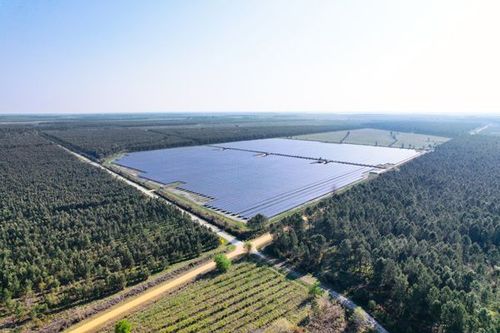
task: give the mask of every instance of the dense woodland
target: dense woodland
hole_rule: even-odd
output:
[[[259,124],[233,119],[227,121],[190,119],[180,117],[173,120],[158,121],[153,127],[150,120],[110,121],[104,126],[98,125],[103,121],[91,119],[85,123],[70,121],[32,125],[0,126],[0,331],[13,318],[17,320],[32,319],[107,295],[139,281],[175,262],[190,258],[218,245],[217,237],[171,207],[147,198],[98,169],[82,163],[53,143],[55,141],[97,160],[118,152],[284,136],[362,127],[372,127],[400,131],[426,133],[456,138],[428,154],[402,167],[307,209],[305,219],[297,215],[285,219],[273,230],[276,241],[271,250],[275,255],[289,260],[302,270],[313,272],[336,288],[352,297],[374,315],[392,332],[495,332],[500,326],[498,280],[499,276],[500,204],[500,138],[463,135],[481,124],[468,122],[386,121],[354,122],[295,124],[281,120]]]
[[[137,120],[130,119],[119,121],[114,120],[92,121],[64,121],[44,123],[38,126],[41,131],[52,139],[57,141],[94,159],[100,159],[118,152],[146,150],[234,141],[281,137],[348,129],[365,128],[376,128],[406,132],[411,132],[453,137],[462,135],[474,128],[483,125],[478,121],[427,121],[423,120],[407,121],[370,119],[361,121],[360,119],[330,119],[322,121],[314,118],[280,117],[258,117],[254,115],[246,117],[233,117],[229,116],[213,117],[205,116],[168,119],[161,119],[157,121]]]
[[[369,124],[369,127],[392,131],[427,134],[448,137],[450,138],[460,136],[466,134],[473,129],[484,125],[484,122],[467,120],[460,121],[456,120],[443,121],[421,120],[386,120],[382,121],[376,121]]]
[[[496,333],[500,327],[500,301],[498,288],[500,255],[500,139],[492,137],[465,136],[453,140],[395,171],[390,172],[341,194],[320,202],[317,206],[306,210],[306,218],[297,215],[284,219],[274,231],[273,253],[294,263],[302,270],[313,272],[340,291],[349,295],[367,309],[392,332],[418,333],[423,332],[483,332]]]
[[[198,127],[188,126],[184,127],[174,126],[134,127],[87,127],[64,129],[57,129],[44,130],[43,133],[65,145],[85,154],[90,157],[99,159],[117,152],[145,150],[182,146],[266,138],[288,136],[327,131],[349,128],[355,126],[342,124],[336,125],[302,125],[250,126],[234,124],[229,125],[225,123],[211,126]]]
[[[179,261],[195,257],[203,251],[214,248],[219,244],[218,237],[203,227],[196,224],[176,209],[157,200],[147,198],[134,189],[114,179],[104,171],[83,163],[59,147],[31,131],[2,129],[0,133],[0,318],[13,314],[18,320],[38,317],[44,313],[52,312],[120,290],[127,284],[132,284],[144,279],[150,274]]]

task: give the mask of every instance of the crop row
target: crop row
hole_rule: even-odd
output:
[[[170,324],[174,324],[179,329],[187,325],[192,322],[203,319],[203,317],[208,316],[216,309],[220,307],[229,306],[234,302],[239,302],[243,294],[250,292],[257,292],[277,279],[275,276],[267,276],[263,277],[260,277],[255,283],[236,287],[229,294],[221,294],[211,299],[205,303],[201,303],[199,307],[193,307],[187,311],[183,309],[179,312],[172,312],[169,317],[175,316],[177,318]],[[275,282],[279,284],[279,281]]]
[[[306,296],[304,290],[297,289],[297,287],[290,284],[287,287],[271,295],[264,300],[247,308],[230,322],[234,323],[225,329],[228,331],[234,330],[238,327],[243,327],[254,322],[256,318],[258,318],[270,311],[269,305],[275,303],[282,308],[285,308],[290,310],[294,310],[298,309],[300,304],[305,300]]]
[[[141,314],[141,319],[147,319],[148,321],[158,319],[155,317],[161,317],[163,322],[171,320],[179,321],[183,319],[184,315],[189,316],[191,308],[196,308],[199,312],[201,309],[197,306],[202,305],[206,307],[212,304],[219,302],[220,295],[224,295],[224,297],[228,298],[239,293],[243,290],[252,288],[254,284],[258,283],[268,278],[273,275],[264,274],[267,272],[262,272],[260,276],[255,274],[247,275],[246,276],[252,279],[247,279],[235,289],[235,287],[241,279],[235,279],[234,283],[226,285],[225,288],[216,290],[207,297],[207,294],[203,295],[203,291],[210,289],[211,285],[206,285],[201,290],[197,288],[189,289],[189,295],[185,292],[174,297],[167,307],[158,306],[153,308],[154,311],[148,311],[143,317]],[[200,299],[198,299],[195,295],[199,295]],[[179,308],[183,309],[179,312]],[[259,270],[255,273],[261,272]],[[196,297],[191,297],[193,295]]]
[[[197,282],[193,285],[188,286],[189,288],[189,292],[184,292],[186,288],[181,289],[177,294],[171,295],[158,302],[154,308],[155,312],[167,312],[174,308],[181,306],[185,309],[187,309],[186,305],[196,305],[205,302],[220,293],[225,293],[229,290],[233,290],[234,284],[242,282],[246,283],[250,279],[254,279],[256,275],[260,273],[264,268],[256,268],[249,265],[240,265],[235,267],[233,274],[230,279],[226,278],[222,275],[217,277],[213,280],[202,280]],[[146,318],[150,312],[148,312],[143,315]]]
[[[151,305],[143,311],[132,315],[128,318],[132,323],[136,332],[176,332],[180,333],[197,332],[230,332],[247,331],[267,326],[279,317],[285,317],[291,321],[296,323],[305,317],[309,311],[306,288],[295,282],[288,280],[282,275],[266,266],[259,266],[251,262],[241,262],[234,265],[229,272],[215,276],[208,276],[191,284]]]
[[[189,326],[193,325],[198,328],[203,327],[215,322],[224,317],[225,314],[229,312],[236,311],[242,307],[248,302],[254,302],[258,299],[266,296],[271,291],[276,291],[280,286],[280,281],[272,280],[274,281],[267,282],[255,288],[251,289],[246,292],[240,291],[238,295],[228,300],[224,299],[213,307],[200,314],[195,311],[191,313],[192,317],[188,322],[180,323],[182,325],[176,325],[169,327],[168,332],[176,332],[183,328],[187,328],[187,331],[191,331]]]
[[[225,311],[218,315],[220,319],[216,321],[210,326],[201,327],[201,329],[196,332],[205,332],[224,331],[231,332],[235,330],[235,325],[243,327],[259,318],[256,314],[259,312],[259,309],[264,309],[269,303],[275,303],[279,306],[288,310],[295,310],[295,305],[293,305],[293,299],[296,299],[298,296],[295,289],[289,285],[284,285],[284,282],[274,287],[255,297],[248,298],[240,303],[229,311]],[[264,324],[259,326],[260,327],[264,326]]]

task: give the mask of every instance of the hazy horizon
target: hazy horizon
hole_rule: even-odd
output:
[[[263,1],[241,2],[221,1],[201,2],[164,1],[128,2],[109,1],[17,3],[0,0],[0,72],[0,114],[79,114],[130,113],[239,113],[302,113],[419,115],[500,115],[500,45],[494,42],[500,29],[500,3],[493,0],[472,1],[458,0],[407,2],[388,0],[370,3],[359,1]]]
[[[173,110],[169,111],[126,111],[114,110],[116,111],[92,112],[93,111],[71,112],[0,112],[0,116],[92,116],[141,115],[187,115],[191,114],[196,115],[270,115],[296,115],[341,116],[363,116],[372,117],[376,116],[389,117],[423,117],[427,116],[441,118],[439,117],[450,118],[491,117],[495,118],[500,117],[500,113],[476,112],[451,113],[443,112],[431,112],[421,111],[411,112],[388,111],[384,112],[375,110],[371,111],[304,111],[270,111],[266,110],[254,111],[227,111],[223,110],[217,111],[201,111],[197,110],[177,111]]]

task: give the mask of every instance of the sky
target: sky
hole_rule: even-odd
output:
[[[0,0],[0,113],[71,113],[201,111],[225,112],[292,111],[325,112],[477,114],[500,114],[500,0],[332,0],[328,1],[260,0],[116,1],[112,0],[58,1],[28,1]]]

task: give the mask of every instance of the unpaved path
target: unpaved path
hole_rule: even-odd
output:
[[[175,278],[154,287],[135,297],[125,301],[84,321],[69,329],[67,332],[78,333],[94,332],[104,325],[114,321],[142,305],[157,299],[161,295],[195,279],[200,276],[215,269],[215,263],[212,261],[201,265]],[[251,241],[252,245],[255,250],[270,243],[272,239],[271,235],[267,233]],[[243,243],[239,243],[233,251],[226,255],[228,258],[233,259],[245,253]]]
[[[339,304],[348,309],[352,311],[356,310],[358,308],[360,309],[364,319],[364,321],[369,327],[373,327],[378,333],[390,333],[371,316],[363,309],[359,307],[351,300],[340,294],[327,285],[320,282],[320,287],[328,293],[332,299],[335,299]],[[267,262],[278,270],[285,273],[289,276],[294,278],[300,280],[307,285],[311,285],[319,280],[310,275],[305,275],[297,271],[292,268],[284,261],[270,258],[263,254],[259,252],[255,253],[262,259]]]
[[[212,261],[201,265],[173,279],[156,286],[133,298],[125,301],[88,319],[81,322],[66,331],[74,333],[94,332],[104,325],[121,317],[140,306],[157,298],[163,294],[176,288],[214,269],[215,265]],[[128,179],[113,171],[59,144],[55,143],[60,147],[83,161],[104,170],[116,178],[139,190],[147,196],[163,200],[168,204],[174,205],[181,211],[189,215],[194,221],[207,227],[236,247],[231,253],[226,255],[230,258],[234,258],[242,255],[245,251],[243,242],[239,240],[234,236],[211,224],[159,196],[149,189]],[[272,236],[267,233],[251,241],[252,245],[252,252],[262,258],[268,261],[275,262],[257,250],[272,242]],[[357,307],[354,302],[326,286],[321,284],[321,287],[329,292],[332,297],[336,299],[344,306],[352,310]],[[378,333],[388,333],[376,320],[363,310],[366,317],[366,321],[372,324]],[[288,268],[289,272],[297,273]]]

